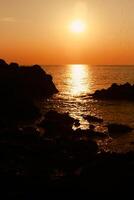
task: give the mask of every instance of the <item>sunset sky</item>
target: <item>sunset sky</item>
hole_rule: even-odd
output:
[[[8,62],[15,61],[24,64],[32,64],[36,63],[41,64],[67,64],[71,63],[100,64],[134,64],[134,0],[53,0],[0,0],[0,57],[8,61]],[[79,32],[71,31],[71,24],[76,21],[79,20],[84,24],[84,30]]]

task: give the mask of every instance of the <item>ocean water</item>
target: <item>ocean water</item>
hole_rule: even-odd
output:
[[[59,93],[55,95],[51,98],[43,101],[43,108],[45,112],[51,109],[55,110],[59,112],[67,112],[75,118],[79,119],[81,124],[79,128],[86,129],[89,127],[88,122],[83,119],[82,114],[90,114],[101,117],[105,120],[103,125],[96,125],[96,129],[100,131],[106,131],[106,123],[113,122],[127,124],[134,128],[134,103],[125,101],[109,101],[95,100],[91,99],[90,95],[98,89],[107,88],[113,83],[118,83],[120,84],[128,82],[134,85],[134,66],[101,66],[79,65],[65,65],[63,66],[45,66],[43,67],[45,71],[53,76],[53,80],[55,84],[59,91]],[[130,150],[134,150],[134,130],[133,132],[114,138],[109,138],[97,141],[100,147],[101,148],[106,151],[115,151],[122,152]]]

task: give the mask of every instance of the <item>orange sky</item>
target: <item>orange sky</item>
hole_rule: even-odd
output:
[[[22,64],[32,64],[36,63],[43,64],[67,64],[71,63],[100,64],[134,64],[134,14],[133,10],[134,6],[134,1],[122,0],[80,0],[28,0],[30,1],[25,0],[21,1],[17,0],[0,0],[0,25],[1,29],[0,34],[0,57],[3,58],[9,62],[16,61]],[[78,19],[82,20],[86,26],[85,32],[81,33],[73,33],[68,29],[71,22]]]

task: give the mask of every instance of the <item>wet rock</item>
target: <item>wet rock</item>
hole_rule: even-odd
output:
[[[116,135],[126,133],[131,132],[133,129],[127,125],[121,124],[111,123],[113,124],[108,124],[107,127],[108,127],[108,131],[111,136],[115,134]]]
[[[90,128],[85,130],[81,130],[80,128],[75,131],[74,132],[74,138],[77,140],[82,140],[89,141],[93,139],[102,139],[107,137],[108,135],[108,134],[101,132],[95,131],[95,126],[93,125],[92,124]]]
[[[79,120],[75,119],[74,124],[75,127],[79,127],[80,125],[80,124]]]
[[[100,132],[95,130],[96,127],[94,125],[90,124],[89,126],[88,133],[89,137],[91,137],[93,139],[100,139],[98,138],[102,139],[107,137],[108,135],[108,133],[104,132]]]
[[[127,83],[120,85],[118,85],[115,83],[113,84],[107,89],[97,90],[93,95],[92,94],[93,98],[98,99],[113,100],[132,100],[133,102],[134,98],[134,85],[129,84],[131,83]]]
[[[47,113],[46,114],[44,120],[41,122],[39,126],[45,128],[45,130],[53,135],[53,134],[56,135],[61,135],[68,134],[68,136],[71,132],[72,134],[72,127],[76,121],[74,118],[70,117],[68,113],[59,113],[55,111],[52,110]]]
[[[103,121],[103,119],[101,118],[95,117],[97,116],[89,115],[83,115],[83,118],[89,122],[91,122],[102,123]]]

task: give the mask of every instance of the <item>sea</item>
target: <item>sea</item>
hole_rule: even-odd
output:
[[[121,65],[115,66],[111,65],[101,66],[86,65],[82,64],[76,65],[48,65],[44,65],[43,68],[47,73],[52,75],[54,83],[59,91],[59,93],[48,99],[42,101],[43,109],[44,113],[50,110],[55,110],[58,112],[64,113],[67,112],[73,117],[80,120],[80,129],[86,129],[89,127],[89,123],[83,119],[82,115],[94,115],[103,118],[104,123],[100,125],[99,124],[95,124],[97,132],[98,131],[106,132],[107,127],[105,126],[109,123],[117,123],[126,124],[134,128],[134,102],[124,101],[117,101],[93,100],[90,94],[94,93],[97,90],[110,87],[114,83],[122,84],[128,82],[134,85],[134,66],[129,66]],[[97,141],[101,151],[106,151],[125,152],[129,151],[134,150],[134,131],[130,132],[132,133],[123,134],[114,137],[110,137],[103,139],[98,139]],[[77,127],[73,127],[74,129]]]

